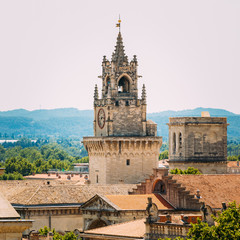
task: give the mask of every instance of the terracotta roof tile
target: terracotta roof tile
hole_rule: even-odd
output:
[[[20,218],[19,214],[16,211],[5,197],[0,193],[0,219],[16,218]]]
[[[145,223],[146,219],[139,219],[141,220],[136,220],[122,223],[111,225],[104,227],[94,229],[86,231],[85,232],[85,233],[89,234],[93,234],[100,235],[98,234],[104,235],[108,235],[121,236],[130,237],[143,238],[145,233],[145,226],[144,221]]]
[[[240,168],[240,167],[239,164],[240,166],[239,162],[235,161],[228,161],[227,164],[228,167],[235,167]]]
[[[21,181],[0,181],[0,191],[11,203],[27,205],[50,204],[76,203],[83,203],[92,197],[96,194],[102,194],[100,195],[111,194],[126,194],[133,189],[137,185],[131,184],[126,184],[104,185],[80,185],[65,181],[61,182],[54,180],[50,181],[50,185],[46,185],[46,181],[40,180],[25,180]]]
[[[186,190],[189,190],[191,194],[196,194],[196,190],[200,190],[200,194],[202,198],[200,200],[204,202],[214,208],[222,208],[222,201],[227,203],[235,201],[240,205],[240,174],[235,174],[209,175],[205,175],[172,175],[173,179],[177,180],[177,183],[181,183],[182,186],[186,187]]]
[[[125,210],[145,210],[147,206],[148,202],[148,197],[151,197],[154,204],[155,203],[160,211],[161,210],[173,209],[173,207],[163,199],[160,195],[152,194],[140,194],[138,195],[105,195],[106,198],[115,205],[119,207],[120,209]]]

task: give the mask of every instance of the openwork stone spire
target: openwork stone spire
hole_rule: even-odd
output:
[[[123,40],[121,34],[121,32],[119,32],[117,39],[117,43],[115,47],[115,50],[112,55],[112,62],[113,62],[117,63],[118,67],[120,65],[128,65],[128,58],[125,54],[124,49]]]

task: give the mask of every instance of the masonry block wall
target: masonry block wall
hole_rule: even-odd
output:
[[[111,137],[100,138],[88,137],[90,138],[85,138],[87,150],[88,150],[89,158],[92,160],[89,162],[90,176],[90,182],[93,183],[109,184],[118,183],[138,183],[142,181],[151,175],[158,162],[159,150],[162,143],[162,139],[158,137],[120,137],[113,138]]]
[[[195,167],[200,169],[204,173],[226,173],[227,169],[226,160],[227,162],[227,119],[218,117],[180,117],[176,118],[169,118],[169,163],[170,169],[176,168],[185,169],[188,167]]]

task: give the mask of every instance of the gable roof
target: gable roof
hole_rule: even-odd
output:
[[[90,210],[88,209],[94,210],[102,208],[107,208],[111,210],[121,210],[120,208],[108,200],[105,196],[98,194],[95,195],[91,198],[86,201],[86,202],[81,205],[81,208],[85,210]],[[99,200],[100,199],[104,200],[104,206],[100,206],[99,202],[98,202]]]
[[[11,205],[8,200],[4,198],[4,197],[0,192],[0,220],[3,219],[17,219],[15,218],[19,219],[20,217],[20,216],[16,211]]]
[[[117,236],[128,237],[136,239],[136,238],[141,239],[144,237],[145,231],[145,226],[144,221],[145,223],[146,219],[139,219],[141,220],[136,220],[122,223],[111,225],[104,227],[94,229],[85,231],[84,234],[80,235],[80,236],[84,237],[88,237],[88,235],[92,235],[93,237],[99,235],[101,235],[102,239],[101,237],[102,240],[104,236]]]
[[[222,208],[222,202],[228,203],[231,202],[236,201],[237,204],[240,204],[240,174],[223,174],[219,175],[215,174],[210,175],[206,174],[204,175],[172,175],[174,180],[181,184],[181,186],[186,187],[186,190],[190,191],[190,195],[191,194],[195,195],[197,190],[200,190],[200,197],[201,195],[200,201],[202,201],[213,208]]]

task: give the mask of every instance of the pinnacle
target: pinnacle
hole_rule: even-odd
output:
[[[115,50],[112,55],[112,61],[117,63],[119,65],[123,65],[123,62],[125,62],[125,64],[128,64],[128,59],[126,55],[125,56],[123,41],[122,36],[120,31],[117,38],[117,44],[116,42]]]

